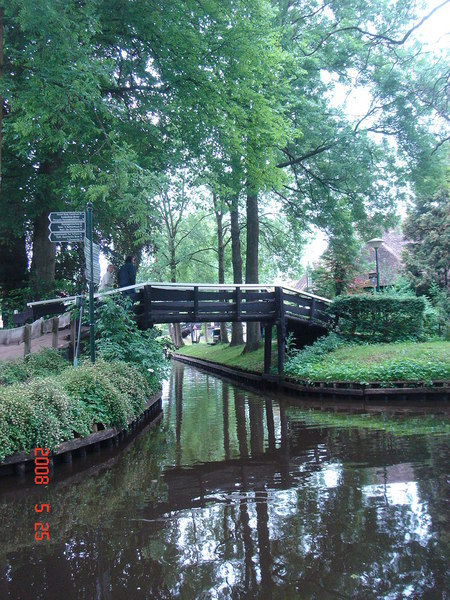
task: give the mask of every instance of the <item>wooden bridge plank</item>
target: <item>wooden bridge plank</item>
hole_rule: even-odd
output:
[[[309,307],[294,306],[288,305],[284,305],[284,308],[286,315],[294,315],[305,316],[309,318],[311,314],[311,311]]]

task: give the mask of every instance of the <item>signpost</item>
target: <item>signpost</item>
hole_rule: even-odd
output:
[[[49,223],[48,228],[50,232],[48,238],[51,242],[57,243],[70,242],[78,242],[83,241],[85,230],[85,212],[51,212],[49,215]]]
[[[100,253],[100,248],[97,244],[93,243],[92,244],[93,270],[93,279],[94,283],[98,285],[100,282],[100,265],[99,261]],[[86,277],[89,282],[91,275],[91,263],[90,240],[87,236],[84,239],[84,249],[86,265]]]
[[[85,245],[85,255],[89,254],[89,267],[88,265],[88,261],[86,261],[86,269],[89,275],[88,281],[89,283],[89,304],[90,352],[91,362],[95,364],[95,341],[94,337],[95,333],[94,316],[94,254],[93,231],[93,216],[92,203],[87,203],[86,218],[87,239]],[[90,252],[86,252],[87,248]],[[98,255],[99,257],[99,248],[98,250]],[[96,262],[98,263],[98,256]]]
[[[89,287],[89,306],[90,352],[91,362],[95,363],[95,343],[94,298],[94,284],[99,284],[100,280],[100,266],[99,262],[100,250],[99,246],[93,243],[93,218],[92,203],[88,202],[86,212],[51,212],[49,215],[49,232],[48,239],[52,242],[56,243],[75,242],[84,242],[84,249],[86,264],[86,277]]]

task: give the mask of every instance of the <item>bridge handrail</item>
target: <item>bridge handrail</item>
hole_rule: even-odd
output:
[[[149,282],[145,282],[104,292],[98,292],[94,294],[94,298],[98,298],[123,292],[129,290],[138,290],[148,286],[170,289],[172,288],[185,289],[190,289],[195,287],[202,289],[214,290],[216,289],[227,290],[239,288],[245,290],[265,290],[274,289],[279,286],[284,290],[302,296],[318,300],[330,305],[331,300],[284,285],[270,284],[215,284],[193,283]],[[81,298],[85,296],[83,294],[73,296],[56,298],[54,299],[30,302],[26,303],[28,307],[57,303],[71,303],[75,302],[77,298]]]

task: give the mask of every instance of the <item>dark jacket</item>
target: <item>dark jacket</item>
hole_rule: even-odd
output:
[[[136,269],[132,263],[126,263],[119,269],[118,278],[118,284],[120,288],[136,284]]]

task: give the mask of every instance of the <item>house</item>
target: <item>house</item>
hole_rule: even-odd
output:
[[[402,259],[402,252],[404,247],[408,242],[399,230],[394,229],[383,233],[381,237],[383,242],[378,251],[379,274],[380,280],[380,288],[392,285],[399,274],[403,271],[404,265]],[[356,293],[373,289],[376,285],[376,272],[375,251],[366,244],[362,249],[358,263],[358,273],[354,278],[348,291],[351,293]],[[290,283],[291,287],[301,291],[311,292],[314,293],[314,286],[311,279],[311,271],[307,272],[298,280]],[[320,260],[313,266],[313,270],[320,266]]]

